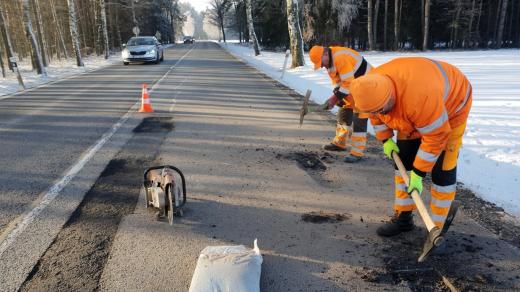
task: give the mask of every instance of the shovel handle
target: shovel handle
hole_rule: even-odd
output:
[[[429,232],[436,226],[428,212],[426,207],[417,190],[414,189],[411,194],[411,196],[416,206],[418,211]],[[407,187],[409,186],[409,178],[406,169],[399,156],[395,151],[392,151],[392,157]]]

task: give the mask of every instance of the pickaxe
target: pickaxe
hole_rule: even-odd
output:
[[[302,126],[305,114],[306,115],[312,112],[324,112],[328,110],[328,109],[324,108],[328,105],[327,104],[321,105],[309,105],[310,97],[312,92],[311,90],[307,90],[305,97],[304,97],[302,106],[300,110],[300,127]]]
[[[446,219],[442,229],[436,226],[428,212],[424,203],[417,190],[414,189],[411,194],[413,200],[421,217],[425,224],[428,231],[428,235],[423,247],[422,253],[418,259],[418,262],[423,262],[434,249],[435,247],[440,246],[443,242],[445,234],[449,228],[455,216],[461,201],[454,200],[451,205]],[[396,152],[392,152],[392,157],[407,187],[409,184],[409,178],[407,174],[406,169],[399,156]]]

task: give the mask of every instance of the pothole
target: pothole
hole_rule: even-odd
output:
[[[170,132],[174,127],[171,117],[148,117],[143,119],[143,121],[135,128],[133,130],[134,133],[143,133],[143,132],[147,133]]]
[[[312,211],[314,212],[305,213],[301,215],[301,219],[305,222],[318,224],[325,223],[336,223],[341,222],[347,220],[351,218],[351,215],[346,213],[341,214],[337,213],[327,213],[322,211],[316,212]]]

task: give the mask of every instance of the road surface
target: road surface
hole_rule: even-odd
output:
[[[56,182],[117,123],[122,124],[47,207],[16,236],[0,256],[0,285],[9,290],[58,290],[99,289],[107,291],[187,291],[200,251],[208,245],[251,245],[256,237],[264,258],[261,280],[262,291],[446,291],[448,280],[460,290],[520,290],[520,251],[479,224],[462,207],[448,236],[446,247],[423,264],[416,263],[425,235],[424,227],[391,240],[375,236],[375,228],[390,216],[393,196],[393,167],[383,157],[379,143],[370,139],[367,158],[362,164],[349,165],[342,162],[342,155],[323,152],[319,146],[327,142],[333,131],[332,116],[309,114],[302,129],[298,127],[299,96],[236,59],[214,43],[199,42],[192,46],[178,46],[166,51],[166,62],[159,65],[113,66],[0,101],[1,114],[2,160],[3,169],[0,204],[4,243],[32,209]],[[170,226],[146,210],[140,194],[140,176],[145,167],[154,164],[173,164],[184,171],[188,184],[188,202],[185,215]],[[155,113],[147,115],[133,114],[140,83],[158,81],[151,95]],[[312,211],[340,219],[314,222],[301,218]],[[143,130],[132,131],[140,122]]]

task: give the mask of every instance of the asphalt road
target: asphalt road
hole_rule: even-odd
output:
[[[92,275],[89,288],[110,291],[187,291],[200,252],[205,246],[243,244],[250,247],[256,237],[264,258],[261,281],[261,291],[446,291],[447,279],[461,290],[519,290],[520,251],[475,222],[463,210],[459,213],[449,234],[445,249],[434,255],[424,264],[415,263],[425,236],[423,227],[395,239],[383,239],[375,235],[376,227],[390,215],[393,196],[393,167],[383,157],[379,143],[370,140],[367,159],[362,164],[348,165],[342,162],[342,156],[321,151],[320,146],[328,141],[334,127],[330,116],[313,114],[308,116],[303,127],[298,127],[299,96],[234,58],[214,43],[197,43],[192,47],[178,47],[167,51],[163,65],[114,66],[48,86],[23,95],[0,101],[2,149],[9,154],[2,157],[2,165],[13,166],[3,170],[0,208],[4,234],[16,229],[15,220],[45,193],[90,147],[134,106],[141,82],[152,82],[170,71],[153,90],[152,101],[156,112],[150,116],[173,117],[173,129],[159,141],[151,139],[153,155],[142,154],[146,139],[131,131],[140,121],[139,115],[131,115],[77,176],[35,220],[0,255],[0,286],[1,290],[16,290],[23,284],[24,290],[68,290],[64,270],[76,269]],[[145,157],[149,162],[176,165],[185,173],[188,184],[188,202],[184,218],[176,218],[173,228],[145,210],[142,195],[133,212],[117,213],[122,218],[117,229],[112,227],[102,246],[94,244],[96,236],[86,236],[96,219],[97,206],[89,205],[97,200],[89,194],[104,195],[104,187],[123,182],[100,175],[110,159],[122,157]],[[342,221],[315,223],[302,220],[302,216],[311,212],[341,216]],[[82,270],[73,262],[102,253],[97,263],[104,265],[95,271]],[[73,217],[68,219],[89,190],[87,197]],[[137,171],[134,163],[132,168],[120,168],[120,171]],[[76,246],[94,246],[92,252]],[[28,168],[35,159],[36,167]]]

